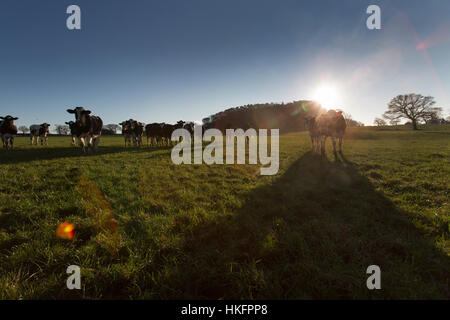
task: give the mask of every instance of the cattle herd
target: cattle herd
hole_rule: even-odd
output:
[[[138,147],[142,146],[142,141],[145,130],[147,141],[147,146],[168,146],[172,144],[171,137],[173,131],[177,129],[183,128],[189,131],[192,136],[194,129],[194,123],[190,122],[178,121],[176,124],[156,123],[147,124],[144,131],[144,123],[131,119],[120,123],[125,141],[125,146],[131,146],[131,144]],[[338,139],[339,148],[339,152],[342,152],[342,142],[346,127],[346,122],[341,111],[329,110],[328,112],[315,116],[305,116],[305,124],[310,134],[313,152],[319,152],[319,147],[322,154],[325,152],[325,143],[328,136],[332,139],[334,153],[336,153],[336,139]],[[72,138],[72,144],[75,145],[77,138],[85,154],[86,150],[86,146],[97,151],[100,140],[103,124],[101,117],[91,115],[91,110],[86,110],[82,107],[77,107],[74,109],[67,109],[67,112],[75,115],[75,121],[65,122],[69,126]],[[14,145],[14,138],[18,132],[16,125],[13,122],[19,118],[8,115],[5,117],[0,117],[0,134],[4,148],[12,150]],[[44,122],[43,124],[30,126],[30,141],[33,146],[34,138],[37,146],[39,137],[41,144],[48,145],[48,137],[50,124]]]
[[[138,147],[142,146],[143,135],[145,130],[147,141],[147,146],[168,146],[172,144],[171,137],[173,131],[180,128],[186,128],[192,135],[194,128],[194,123],[190,122],[178,121],[175,125],[164,123],[153,123],[149,124],[144,127],[144,123],[131,119],[120,123],[125,141],[125,146],[129,146],[133,145]],[[87,148],[98,149],[101,134],[103,126],[103,122],[100,117],[92,115],[90,110],[86,110],[82,107],[77,107],[73,109],[67,109],[68,113],[74,114],[76,120],[65,122],[69,127],[73,145],[75,145],[77,138],[85,154]],[[18,132],[17,127],[13,122],[19,118],[8,115],[5,117],[0,117],[0,135],[2,139],[4,148],[13,150],[14,146],[14,138]],[[41,145],[48,145],[48,137],[50,124],[44,123],[39,125],[34,124],[30,126],[30,145],[37,144],[40,139]]]

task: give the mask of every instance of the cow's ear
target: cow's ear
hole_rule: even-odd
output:
[[[71,114],[75,113],[75,111],[70,109],[67,109],[68,114],[69,113],[73,113]]]
[[[69,122],[65,122],[65,124],[69,124]]]
[[[85,110],[81,112],[84,114],[89,114],[92,112],[88,110]]]
[[[18,120],[19,118],[18,117],[14,117],[14,118],[11,119],[13,120]]]
[[[5,117],[0,117],[0,119],[5,119]]]

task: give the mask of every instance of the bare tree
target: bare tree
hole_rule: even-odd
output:
[[[399,119],[395,116],[384,114],[383,113],[383,118],[387,120],[387,122],[388,120],[390,125],[395,126],[399,124],[400,123],[400,119]]]
[[[55,125],[55,126],[57,134],[62,135],[68,135],[70,133],[70,129],[68,125],[60,125],[59,124]]]
[[[417,130],[417,122],[420,120],[426,121],[432,117],[437,116],[441,112],[443,108],[433,107],[435,103],[434,98],[430,96],[423,96],[419,94],[410,93],[412,94],[399,95],[394,98],[390,101],[388,105],[388,109],[383,116],[388,119],[393,120],[398,120],[402,118],[406,118],[411,120],[413,126],[413,130]]]
[[[345,120],[348,127],[357,127],[364,126],[364,124],[353,119],[352,115],[348,113],[344,112],[343,111],[343,115]]]
[[[29,132],[29,128],[27,126],[23,125],[18,128],[19,130],[19,131],[23,132],[21,133],[23,134],[27,134]]]
[[[117,132],[121,127],[117,124],[108,124],[104,126],[105,129],[111,131],[113,134],[117,134]]]
[[[374,120],[374,124],[377,126],[386,126],[387,122],[386,124],[386,121],[380,118],[375,118]]]

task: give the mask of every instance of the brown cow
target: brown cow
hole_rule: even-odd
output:
[[[310,135],[312,146],[312,151],[315,152],[319,152],[320,138],[319,132],[315,117],[306,116],[305,119],[305,126],[308,130]]]
[[[339,142],[339,153],[342,153],[342,143],[346,128],[346,122],[342,114],[342,111],[329,110],[329,111],[320,115],[316,119],[316,121],[319,133],[321,146],[321,154],[324,155],[325,153],[325,145],[327,137],[330,136],[332,140],[334,153],[336,154],[336,137]]]
[[[144,124],[135,120],[131,119],[129,121],[128,119],[129,125],[129,127],[132,139],[134,146],[136,146],[141,147],[144,130]]]

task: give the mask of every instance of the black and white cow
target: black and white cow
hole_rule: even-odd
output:
[[[89,150],[93,146],[94,150],[98,150],[103,123],[100,117],[96,116],[91,116],[91,110],[86,110],[82,107],[77,107],[74,109],[67,109],[67,112],[75,115],[75,125],[76,131],[75,133],[78,138],[81,145],[84,153],[86,152],[85,148],[87,143]]]
[[[69,126],[70,132],[70,134],[72,138],[72,145],[75,145],[76,143],[76,139],[78,136],[77,132],[78,132],[76,124],[74,121],[70,121],[68,122],[64,122]]]
[[[15,120],[18,120],[18,118],[9,115],[5,117],[0,117],[1,121],[0,126],[0,135],[2,139],[3,145],[3,146],[6,150],[10,149],[13,150],[13,145],[14,139],[18,132],[16,125],[14,123]]]
[[[48,145],[48,137],[50,124],[46,123],[44,123],[40,125],[31,125],[29,129],[30,129],[30,139],[31,145],[33,145],[34,139],[35,137],[36,139],[36,144],[35,142],[36,146],[40,137],[41,145],[45,144],[44,143],[44,140],[46,145]]]
[[[122,133],[124,137],[125,147],[130,146],[131,146],[132,136],[130,121],[131,120],[127,120],[120,123],[118,124],[122,126]]]

